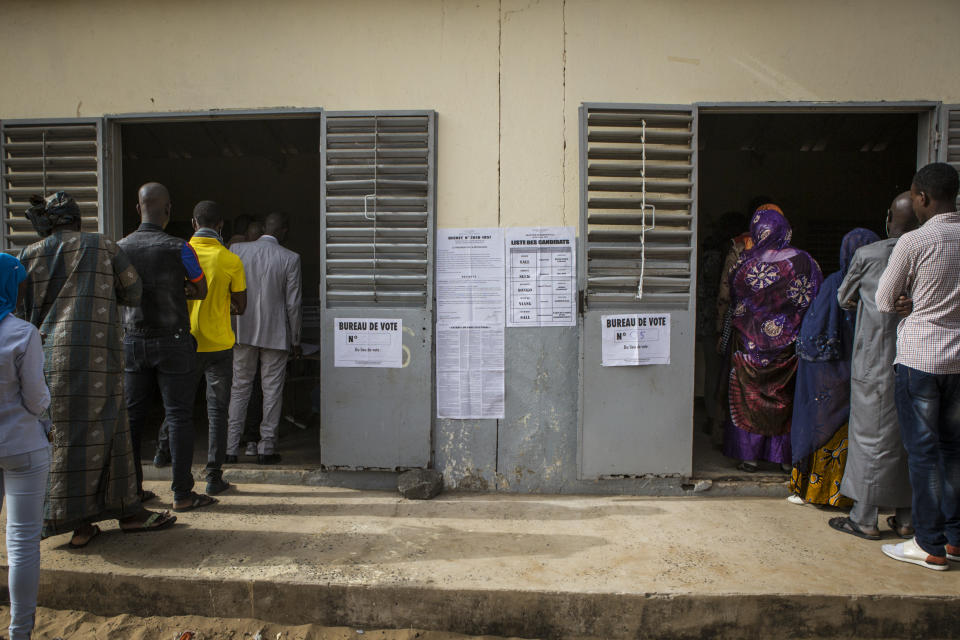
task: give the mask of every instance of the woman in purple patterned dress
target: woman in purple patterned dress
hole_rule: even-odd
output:
[[[817,293],[823,278],[817,263],[809,254],[790,245],[792,231],[785,217],[776,208],[763,206],[752,217],[750,232],[755,246],[743,253],[730,280],[733,309],[732,320],[736,342],[732,358],[729,385],[730,416],[725,429],[724,454],[742,461],[737,467],[744,471],[756,471],[759,459],[779,463],[788,471],[791,463],[790,429],[797,359],[794,347],[803,317]]]

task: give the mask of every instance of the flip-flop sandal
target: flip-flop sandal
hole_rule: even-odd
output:
[[[185,512],[212,505],[218,503],[217,499],[207,495],[191,492],[189,498],[191,503],[187,506],[177,508],[179,507],[174,506],[173,511],[180,513],[181,512]]]
[[[736,467],[737,470],[748,473],[756,473],[759,469],[758,465],[745,462],[740,462]]]
[[[74,543],[72,537],[68,544],[69,548],[74,549],[81,549],[85,547],[95,538],[102,532],[98,525],[93,525],[93,533],[89,536],[85,542],[78,544]]]
[[[866,540],[881,540],[880,534],[871,534],[864,531],[854,522],[848,517],[836,517],[830,519],[828,523],[830,527],[840,532],[847,533]]]
[[[120,527],[123,533],[132,533],[149,532],[162,530],[167,528],[176,522],[177,518],[171,515],[166,511],[162,512],[151,512],[151,515],[143,523],[138,526],[132,527]]]
[[[141,503],[148,502],[157,498],[157,495],[153,492],[149,490],[144,490],[140,497]]]
[[[903,539],[911,539],[914,535],[914,531],[913,527],[901,526],[897,520],[895,514],[887,517],[886,522],[895,535]]]

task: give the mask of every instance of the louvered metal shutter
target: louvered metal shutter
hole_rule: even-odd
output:
[[[947,162],[960,172],[960,105],[949,105],[943,107],[944,111],[944,115],[942,127],[943,135],[943,141],[941,145],[941,151],[940,155],[943,161]],[[960,208],[960,198],[958,198],[958,208]]]
[[[3,250],[16,250],[35,241],[37,236],[31,224],[23,215],[29,204],[29,197],[34,194],[47,196],[60,190],[66,191],[79,202],[83,217],[82,228],[87,231],[98,231],[99,225],[101,183],[100,162],[100,122],[93,121],[64,124],[19,124],[3,123],[0,138],[0,165],[3,171],[0,186],[3,220]]]
[[[427,466],[431,460],[433,415],[433,262],[435,227],[436,115],[433,111],[324,112],[322,127],[322,199],[321,366],[321,464],[328,469],[400,469]],[[336,323],[339,318],[391,319],[402,322],[403,365],[400,369],[337,366],[335,345]]]
[[[691,108],[597,106],[583,105],[581,116],[581,171],[582,227],[587,241],[581,240],[585,269],[585,294],[587,307],[623,307],[690,308],[694,227],[695,117]],[[643,145],[640,136],[646,123],[646,201],[655,207],[655,228],[645,233],[644,295],[642,301],[637,299],[642,259],[640,231],[643,218],[640,205],[643,176]],[[648,210],[645,223],[651,224],[652,216]]]
[[[409,115],[348,113],[324,115],[323,191],[322,212],[324,226],[323,245],[325,277],[322,292],[326,308],[353,307],[399,307],[430,308],[432,304],[432,255],[435,190],[435,115],[431,113]]]

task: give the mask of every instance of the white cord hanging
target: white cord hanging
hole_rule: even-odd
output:
[[[652,217],[652,224],[648,227],[646,223],[646,212],[647,208],[646,197],[646,120],[641,120],[641,225],[640,236],[641,250],[640,275],[638,283],[637,300],[642,300],[643,294],[645,267],[645,235],[646,231],[655,229],[655,205],[649,205]]]
[[[42,195],[44,199],[47,197],[47,173],[46,150],[46,128],[42,132],[41,150],[42,158],[41,168],[42,178]]]
[[[376,116],[374,119],[375,127],[375,133],[373,150],[374,152],[374,192],[363,197],[364,212],[363,213],[365,219],[373,221],[373,266],[372,270],[374,301],[377,302],[377,284],[376,280],[377,274],[377,206],[378,184],[378,150],[379,128],[379,120]],[[374,202],[372,216],[369,212],[368,201],[372,197]]]

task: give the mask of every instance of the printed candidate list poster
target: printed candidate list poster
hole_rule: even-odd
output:
[[[621,314],[602,316],[602,366],[625,366],[670,364],[670,314]]]
[[[335,322],[334,367],[359,367],[398,368],[402,367],[403,354],[402,341],[402,319],[366,318],[336,318]]]
[[[522,327],[576,326],[576,282],[575,231],[573,227],[518,227],[506,229],[507,295],[507,327]]]

